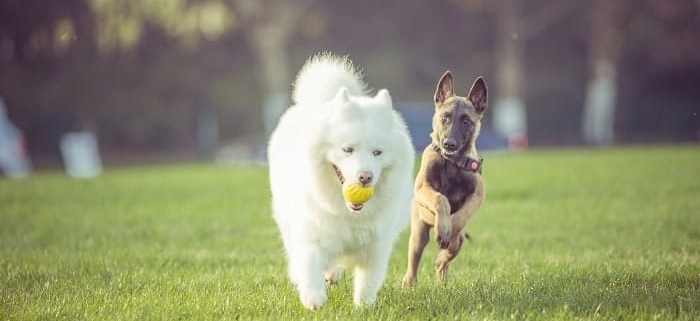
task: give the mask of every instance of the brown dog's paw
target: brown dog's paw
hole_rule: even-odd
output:
[[[440,249],[447,249],[449,245],[449,236],[446,238],[445,238],[438,236],[436,240]]]
[[[451,224],[446,224],[442,225],[436,225],[436,241],[441,249],[445,249],[448,248],[450,240],[451,240],[452,234]]]
[[[415,276],[407,274],[403,276],[402,283],[402,287],[405,288],[410,288],[414,286],[417,280],[417,279]]]

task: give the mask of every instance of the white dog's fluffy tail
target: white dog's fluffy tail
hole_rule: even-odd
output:
[[[347,57],[339,57],[329,53],[320,53],[308,59],[295,80],[292,98],[295,105],[307,105],[316,106],[331,100],[336,95],[340,88],[345,87],[352,96],[366,95],[367,89],[360,72]]]

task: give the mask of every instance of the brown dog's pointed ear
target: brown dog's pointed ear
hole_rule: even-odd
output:
[[[434,95],[434,102],[437,104],[443,103],[446,99],[454,95],[454,91],[453,80],[452,75],[448,69],[443,75],[438,82],[435,94]]]
[[[468,95],[468,100],[471,102],[478,113],[483,113],[487,107],[487,87],[485,82],[481,76],[479,75],[472,85]]]

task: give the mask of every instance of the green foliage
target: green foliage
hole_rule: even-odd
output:
[[[107,52],[122,49],[132,49],[138,45],[148,25],[157,26],[169,36],[177,39],[186,47],[196,47],[201,39],[216,40],[232,26],[233,20],[232,13],[228,11],[226,6],[222,1],[153,0],[127,1],[90,0],[86,2],[90,7],[97,21],[96,41],[99,49]]]
[[[108,320],[113,319],[279,319],[308,320],[345,319],[364,320],[493,319],[538,320],[551,319],[694,320],[700,312],[700,197],[700,166],[697,146],[588,150],[533,151],[523,154],[486,154],[485,171],[488,195],[485,205],[468,226],[473,239],[453,263],[449,283],[437,285],[431,268],[436,252],[434,243],[425,250],[417,287],[406,291],[399,286],[406,260],[406,232],[397,242],[385,283],[374,308],[356,309],[351,304],[352,277],[348,275],[329,291],[329,304],[316,313],[304,310],[287,278],[281,243],[270,214],[266,169],[262,167],[223,168],[205,164],[118,168],[109,168],[103,176],[93,180],[73,180],[58,172],[42,172],[23,181],[0,180],[0,315],[9,320],[66,319]]]

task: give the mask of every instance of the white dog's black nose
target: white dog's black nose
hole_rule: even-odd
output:
[[[363,171],[362,171],[358,173],[358,181],[364,185],[371,183],[373,176],[371,172]]]

